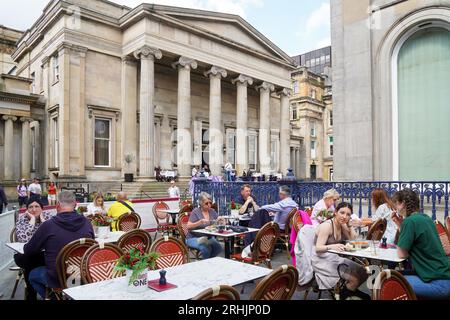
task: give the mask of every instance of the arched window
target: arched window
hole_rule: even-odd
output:
[[[398,111],[397,124],[393,122],[394,126],[398,125],[398,177],[401,181],[408,180],[420,180],[433,181],[450,179],[450,30],[439,27],[428,27],[413,34],[401,45],[397,59],[397,83]]]

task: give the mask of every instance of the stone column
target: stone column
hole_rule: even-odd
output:
[[[17,120],[17,117],[6,115],[2,117],[5,122],[4,146],[4,180],[14,180],[14,153],[15,145],[14,147],[13,128],[13,122]]]
[[[266,175],[270,174],[271,170],[270,163],[271,165],[270,142],[271,142],[270,135],[270,100],[271,94],[274,90],[274,85],[268,82],[264,82],[259,86],[257,88],[260,93],[260,117],[259,140],[259,154],[260,172]]]
[[[248,157],[248,100],[247,85],[253,85],[253,79],[250,77],[241,74],[238,78],[232,80],[232,84],[236,84],[237,88],[237,119],[236,123],[237,127],[236,132],[236,167],[237,173],[240,177],[244,170],[249,170]]]
[[[32,119],[24,117],[20,118],[20,120],[22,123],[22,134],[21,157],[21,177],[24,178],[29,179],[31,175],[30,176],[31,164],[31,152],[30,129],[30,123]]]
[[[140,108],[140,119],[139,130],[140,134],[139,155],[139,176],[149,178],[154,176],[154,95],[155,91],[154,86],[154,60],[162,58],[161,50],[145,46],[135,52],[134,54],[136,58],[141,60],[140,89]]]
[[[177,166],[179,175],[183,177],[191,177],[192,153],[191,115],[191,94],[190,71],[197,68],[197,63],[195,60],[184,57],[180,57],[172,66],[178,69],[178,98],[177,107],[178,111],[177,118],[178,116],[177,135]]]
[[[289,107],[290,105],[289,98],[291,94],[291,90],[286,88],[279,92],[281,100],[280,121],[280,170],[283,175],[286,175],[289,168],[290,150],[290,112]]]
[[[137,171],[137,166],[138,160],[137,156],[138,152],[137,139],[138,128],[137,113],[138,104],[137,95],[137,64],[136,60],[128,56],[122,58],[122,79],[121,83],[122,89],[121,101],[122,115],[121,119],[122,127],[121,133],[122,154],[122,174],[132,174],[136,175]],[[132,161],[130,162],[125,161],[125,158],[126,158]]]
[[[222,176],[223,152],[222,148],[224,139],[222,129],[221,86],[221,79],[227,77],[227,71],[214,65],[211,69],[205,72],[205,76],[210,78],[210,116],[209,139],[209,158],[211,173],[215,176]]]
[[[172,169],[172,141],[170,123],[169,119],[167,114],[164,114],[162,119],[161,130],[161,134],[160,157],[160,164],[161,168],[167,170]]]

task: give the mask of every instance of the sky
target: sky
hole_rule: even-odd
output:
[[[130,7],[134,7],[144,2],[200,9],[236,14],[245,19],[258,30],[284,51],[291,56],[297,55],[330,45],[330,7],[329,0],[147,0],[111,0],[115,2]],[[10,0],[2,1],[0,15],[0,24],[21,30],[27,30],[41,14],[49,0]]]

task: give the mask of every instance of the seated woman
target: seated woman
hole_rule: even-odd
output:
[[[217,220],[221,220],[215,210],[211,209],[212,203],[212,199],[210,195],[206,193],[201,193],[199,196],[200,207],[193,210],[190,216],[187,227],[189,231],[186,241],[188,247],[199,250],[203,259],[207,259],[215,257],[222,251],[222,245],[213,237],[200,236],[191,232],[191,230],[198,229],[203,229],[212,224],[213,221]]]
[[[86,216],[99,214],[105,216],[106,216],[107,212],[105,207],[104,204],[104,199],[102,195],[103,194],[97,194],[94,198],[92,203],[89,204],[87,208],[87,212],[85,214]]]
[[[380,219],[387,219],[387,227],[385,232],[383,236],[387,239],[387,244],[394,244],[398,228],[394,222],[391,217],[394,209],[394,205],[387,192],[384,189],[379,188],[372,190],[372,203],[376,211],[372,216],[372,221],[374,222]]]
[[[398,257],[405,259],[409,258],[414,270],[414,274],[405,276],[419,299],[446,300],[450,298],[450,261],[446,256],[434,224],[431,218],[427,215],[420,212],[420,200],[418,195],[411,189],[405,189],[396,193],[393,197],[393,202],[397,211],[392,213],[392,218],[400,231],[398,243]]]
[[[313,249],[311,260],[313,269],[320,288],[333,289],[339,281],[338,267],[345,267],[346,272],[342,275],[346,281],[346,284],[339,294],[344,301],[347,297],[354,296],[364,299],[370,300],[370,296],[358,290],[361,284],[367,280],[368,276],[365,268],[361,265],[348,259],[343,258],[336,254],[327,252],[328,250],[345,251],[344,240],[353,240],[356,236],[354,229],[349,224],[353,209],[351,204],[341,202],[337,207],[333,218],[323,223],[316,228],[315,250]]]
[[[325,192],[322,199],[315,204],[312,211],[311,218],[313,225],[317,226],[322,222],[320,221],[319,221],[317,217],[318,213],[324,210],[331,211],[329,212],[334,212],[336,203],[340,199],[340,195],[339,194],[335,189],[332,189]]]
[[[27,211],[20,216],[16,224],[16,237],[18,242],[25,243],[29,241],[43,222],[51,219],[51,214],[48,212],[43,212],[43,204],[38,200],[34,199],[26,203]],[[44,254],[40,253],[35,255],[25,256],[26,255],[18,253],[13,256],[16,264],[16,265],[23,269],[26,286],[25,300],[36,300],[37,296],[36,292],[30,284],[29,279],[29,273],[35,268],[45,265]]]

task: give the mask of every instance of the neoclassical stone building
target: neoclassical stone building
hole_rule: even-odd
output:
[[[450,127],[447,122],[450,117],[449,103],[450,99],[450,0],[331,0],[333,63],[334,132],[335,140],[334,174],[336,180],[414,180],[435,181],[450,180]]]
[[[290,74],[296,68],[292,59],[243,19],[235,15],[148,4],[143,4],[133,9],[102,0],[54,0],[49,3],[40,17],[19,41],[12,57],[17,64],[15,75],[32,81],[31,86],[43,105],[42,118],[37,118],[40,130],[36,174],[61,181],[88,181],[121,180],[124,173],[131,173],[143,180],[153,177],[155,165],[165,169],[176,168],[181,176],[190,176],[191,166],[209,163],[213,174],[221,174],[221,167],[228,160],[240,171],[250,168],[268,174],[272,172],[286,172],[290,165],[290,133],[289,114]],[[6,179],[17,179],[21,173],[13,153],[4,152],[4,166],[10,166]],[[17,126],[18,119],[8,118],[8,126]]]

